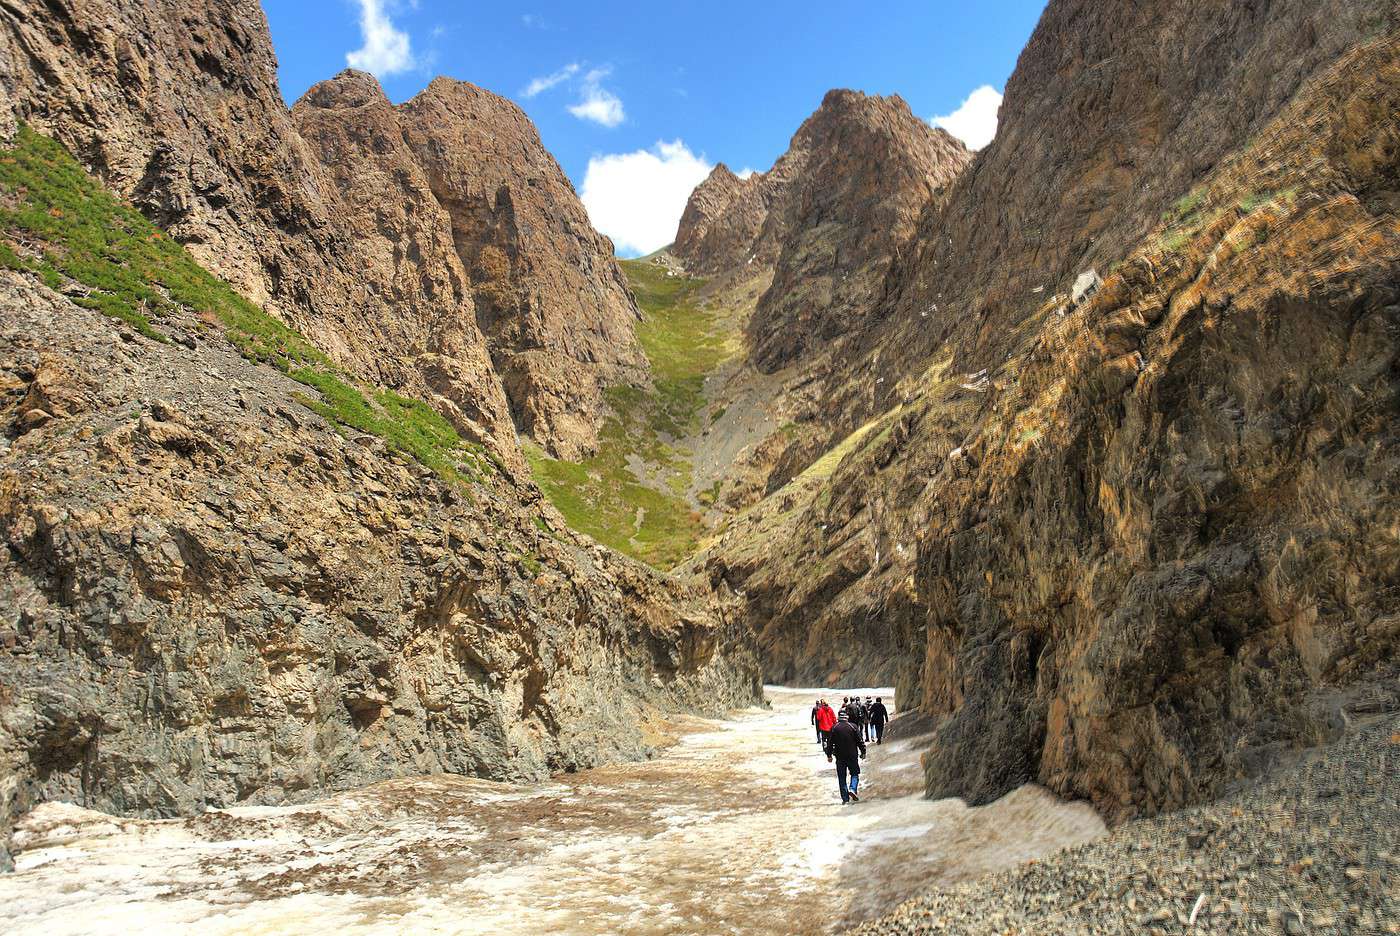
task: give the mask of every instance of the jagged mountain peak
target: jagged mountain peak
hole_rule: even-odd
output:
[[[297,103],[320,108],[352,108],[381,103],[392,106],[379,81],[374,75],[363,71],[347,68],[331,78],[319,82],[306,91]]]
[[[971,153],[953,137],[916,116],[899,95],[881,96],[834,88],[794,134],[789,148],[769,171],[741,179],[718,166],[692,194],[678,228],[673,253],[694,272],[745,277],[772,273],[773,281],[760,300],[748,327],[752,359],[764,370],[778,370],[795,362],[815,344],[824,344],[861,325],[890,264],[913,233],[918,217],[935,194],[953,180],[971,160]]]

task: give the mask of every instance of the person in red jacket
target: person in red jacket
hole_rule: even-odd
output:
[[[837,721],[836,712],[822,699],[815,716],[817,729],[824,749],[828,742],[829,735]]]

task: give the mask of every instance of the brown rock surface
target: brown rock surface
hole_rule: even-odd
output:
[[[914,116],[902,98],[871,96],[848,90],[832,90],[795,134],[788,149],[771,170],[741,180],[722,164],[693,192],[681,220],[672,252],[693,273],[743,278],[769,266],[774,277],[748,324],[751,358],[762,371],[771,372],[814,355],[833,339],[861,329],[880,292],[887,269],[911,236],[922,209],[970,162],[971,154],[947,133]]]
[[[472,281],[477,318],[521,427],[560,457],[576,458],[595,449],[603,387],[647,380],[647,364],[633,331],[639,313],[607,239],[595,232],[569,180],[542,144],[532,121],[513,103],[467,83],[438,77],[421,93],[399,108],[404,140],[422,167],[433,192],[449,217],[458,254]]]
[[[960,142],[913,115],[902,98],[871,96],[848,90],[832,90],[796,132],[787,151],[769,171],[741,180],[721,164],[691,195],[672,252],[689,271],[710,277],[704,293],[720,306],[743,306],[748,368],[737,368],[716,397],[726,403],[753,405],[752,386],[769,386],[776,392],[759,405],[782,417],[770,424],[768,437],[748,446],[719,479],[725,502],[740,509],[782,486],[825,451],[878,412],[868,365],[855,373],[848,360],[853,341],[875,326],[888,272],[896,258],[912,249],[910,242],[922,211],[945,191],[972,158]]]
[[[881,98],[850,91],[831,91],[820,107],[799,129],[774,174],[791,179],[774,200],[762,237],[780,245],[773,280],[749,322],[750,357],[761,370],[771,372],[826,351],[831,341],[863,330],[880,296],[890,263],[907,247],[922,209],[965,168],[972,156],[960,142],[914,115],[900,97]]]
[[[380,380],[397,386],[406,381],[392,369],[408,366],[422,382],[495,437],[510,438],[512,420],[477,324],[471,285],[455,247],[451,220],[430,189],[429,180],[404,141],[398,113],[372,75],[348,71],[312,87],[292,109],[292,121],[331,185],[325,191],[356,260],[365,307],[391,311],[378,330],[369,333]]]
[[[827,480],[800,477],[739,519],[693,563],[758,631],[767,677],[821,684],[833,671],[872,684],[896,677],[902,706],[917,705],[943,720],[925,763],[928,792],[984,802],[1028,780],[1092,801],[1113,819],[1207,799],[1291,748],[1330,739],[1359,706],[1396,707],[1393,687],[1360,701],[1400,653],[1394,593],[1400,452],[1393,429],[1400,313],[1397,199],[1397,24],[1389,4],[1140,5],[1052,2],[1009,84],[1000,135],[921,221],[917,250],[891,274],[891,296],[847,369],[829,371],[813,397],[834,410],[870,399],[870,365],[878,363],[885,409]],[[1076,273],[1093,264],[1106,276],[1100,291],[1075,306],[1068,295]]]
[[[948,192],[945,206],[932,205],[920,224],[916,244],[888,285],[892,296],[880,311],[887,324],[862,336],[859,360],[878,354],[885,404],[896,402],[893,382],[921,370],[929,356],[952,346],[964,371],[975,371],[1001,361],[1015,327],[1057,291],[1068,293],[1078,274],[1095,267],[1101,274],[1157,226],[1166,210],[1262,129],[1310,77],[1356,43],[1383,33],[1393,5],[1375,0],[1274,0],[1266,3],[1222,4],[1207,0],[1167,0],[1138,4],[1061,0],[1049,4],[1007,83],[996,138]]]
[[[754,261],[769,266],[776,257],[777,244],[760,239],[775,193],[781,187],[777,173],[754,173],[744,180],[740,178],[721,162],[692,193],[683,212],[671,253],[682,261],[688,271],[702,276],[742,271]]]

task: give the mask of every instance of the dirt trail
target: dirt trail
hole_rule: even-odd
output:
[[[1038,788],[1024,788],[985,808],[969,809],[958,801],[929,802],[918,796],[917,739],[902,739],[871,750],[861,804],[844,808],[806,720],[814,690],[768,689],[772,710],[749,709],[724,722],[691,719],[681,740],[653,761],[596,769],[529,788],[442,775],[388,782],[302,806],[233,808],[173,821],[119,819],[64,804],[45,804],[29,815],[16,835],[18,871],[0,879],[0,931],[51,936],[134,932],[238,933],[781,934],[833,931],[886,910],[920,890],[993,870],[1101,835],[1104,827],[1088,806],[1060,803]]]

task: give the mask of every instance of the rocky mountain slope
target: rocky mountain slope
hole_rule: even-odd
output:
[[[731,414],[717,421],[694,446],[702,452],[717,443],[727,451],[720,471],[704,474],[702,488],[717,484],[715,500],[730,510],[741,509],[778,488],[875,413],[873,392],[856,404],[826,392],[826,377],[845,368],[854,342],[873,325],[891,267],[908,250],[922,211],[938,200],[972,158],[960,142],[912,114],[905,100],[833,89],[795,133],[788,149],[769,171],[740,179],[722,164],[691,195],[669,254],[690,274],[705,277],[706,304],[738,319],[744,340],[741,358],[715,380],[710,393],[713,408]],[[747,416],[757,410],[762,417],[757,424]]]
[[[838,449],[727,525],[690,564],[758,633],[767,677],[822,685],[834,674],[872,684],[896,678],[902,700],[942,719],[925,764],[928,792],[984,802],[1030,779],[1093,803],[1114,820],[1203,800],[1292,747],[1328,740],[1364,707],[1400,705],[1386,682],[1398,651],[1393,594],[1397,488],[1392,423],[1397,391],[1396,43],[1394,10],[1384,3],[1223,5],[1169,2],[1131,6],[1057,0],[1049,5],[1008,86],[998,137],[925,212],[843,366],[816,371],[812,396],[830,409],[872,414]]]
[[[311,92],[290,115],[276,86],[276,63],[260,8],[218,0],[132,4],[97,0],[74,5],[19,2],[0,12],[0,87],[4,87],[3,124],[20,119],[59,140],[109,185],[191,249],[199,260],[363,377],[431,400],[461,427],[520,465],[507,416],[545,447],[573,454],[593,449],[601,416],[601,386],[645,379],[645,364],[630,328],[638,315],[605,239],[594,233],[572,188],[522,113],[511,103],[465,84],[441,80],[403,108],[392,108],[369,76],[345,75]],[[337,111],[365,124],[348,126],[326,111]]]
[[[455,247],[472,279],[476,314],[522,429],[554,453],[567,457],[595,449],[605,387],[646,382],[648,366],[633,329],[639,314],[608,240],[593,230],[584,209],[562,169],[543,146],[534,125],[515,104],[466,83],[439,78],[400,109],[405,141],[423,167],[433,193],[450,216]]]
[[[773,278],[748,322],[749,355],[760,370],[771,372],[815,355],[833,340],[861,329],[891,264],[908,243],[921,210],[967,165],[971,154],[954,138],[914,116],[901,97],[883,98],[846,90],[833,90],[796,132],[788,149],[771,170],[740,179],[721,163],[691,196],[681,220],[671,253],[693,273],[745,278],[771,269]]]
[[[642,723],[654,708],[720,708],[754,698],[757,676],[741,625],[716,618],[707,598],[571,533],[526,477],[514,426],[563,451],[587,450],[597,429],[593,386],[646,376],[630,327],[637,314],[606,242],[589,227],[570,187],[518,109],[473,87],[444,81],[397,109],[368,76],[347,73],[314,88],[292,113],[280,103],[267,25],[258,9],[227,2],[94,3],[10,3],[1,10],[0,279],[0,608],[0,837],[33,801],[58,796],[114,811],[161,816],[217,804],[295,800],[392,776],[441,770],[522,779],[646,752]]]

